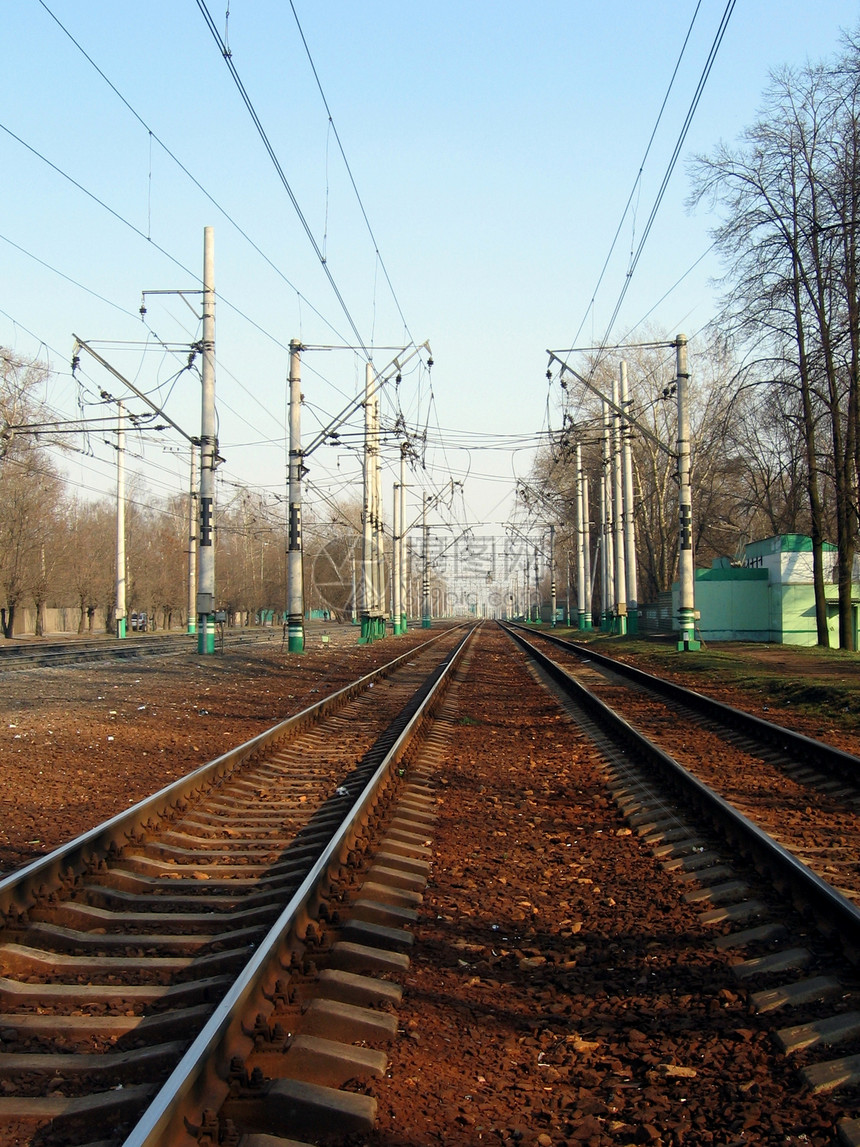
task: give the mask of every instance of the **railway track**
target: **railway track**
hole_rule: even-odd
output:
[[[662,745],[679,762],[797,856],[807,866],[854,903],[860,902],[860,760],[857,756],[595,652],[582,645],[542,633],[538,640],[555,650],[557,662],[657,745]]]
[[[29,868],[29,886],[0,882],[6,928],[0,942],[0,1145],[143,1147],[166,1144],[254,1147],[309,1143],[590,1144],[857,1144],[860,1088],[854,1075],[860,1044],[855,905],[752,822],[758,804],[779,805],[788,784],[804,783],[807,809],[817,801],[809,776],[824,774],[806,758],[807,775],[746,793],[745,813],[688,780],[670,752],[692,741],[696,758],[716,757],[723,781],[738,748],[675,707],[651,719],[672,739],[670,747],[639,746],[629,720],[610,715],[569,681],[567,656],[559,651],[543,669],[564,692],[563,708],[522,669],[522,653],[498,629],[485,626],[459,656],[434,644],[405,654],[397,672],[365,684],[345,709],[331,698],[137,807],[133,825],[117,819]],[[420,683],[439,721],[424,724],[427,741],[398,747],[391,720],[399,715],[407,738],[413,721],[403,707]],[[622,687],[585,665],[587,685],[617,701]],[[758,771],[776,750],[747,748],[741,771]],[[824,793],[845,812],[855,799],[842,779]],[[390,779],[380,799],[370,796],[374,777]],[[441,662],[455,681],[442,697]]]
[[[432,817],[432,798],[418,780],[405,789],[399,764],[428,714],[438,704],[468,637],[461,631],[442,634],[208,765],[82,837],[1,881],[0,1014],[0,1143],[127,1144],[238,1142],[217,1114],[228,1095],[243,1126],[271,1130],[272,1125],[319,1123],[321,1108],[334,1110],[327,1118],[364,1128],[372,1119],[372,1101],[330,1086],[352,1076],[380,1073],[380,1059],[351,1048],[357,1030],[389,1029],[392,1017],[379,1011],[397,993],[367,972],[398,966],[406,934],[397,926],[410,916],[427,862],[416,842]],[[315,1025],[299,1039],[266,1019],[276,1006],[287,1016],[311,961],[319,920],[338,917],[330,899],[380,831],[395,794],[400,805],[397,821],[374,865],[368,894],[342,925],[339,965],[323,977],[328,994],[307,1011]],[[289,1081],[263,1090],[242,1064],[249,1051],[286,1052],[293,1067]]]
[[[35,668],[61,667],[105,661],[124,661],[147,657],[196,652],[198,640],[196,636],[183,633],[170,632],[145,636],[130,635],[120,641],[107,636],[93,639],[76,638],[57,641],[17,642],[0,644],[0,674]],[[269,629],[227,631],[223,637],[224,644],[231,647],[262,641],[280,640],[280,632]]]
[[[33,643],[19,643],[0,646],[0,673],[39,668],[68,666],[110,660],[130,660],[148,656],[185,652],[193,648],[197,638],[184,634],[171,634],[162,636],[130,637],[120,641],[106,637],[94,639],[78,639]]]
[[[857,818],[860,759],[645,674],[558,638],[541,635],[552,648],[551,657],[518,631],[511,634],[573,703],[578,720],[607,751],[609,785],[629,824],[655,849],[655,855],[687,885],[686,899],[704,907],[703,919],[721,931],[718,947],[737,954],[733,969],[739,983],[749,987],[750,1007],[758,1014],[775,1016],[774,1038],[797,1061],[804,1084],[815,1093],[860,1088],[860,913],[856,878],[860,849]],[[839,1123],[839,1143],[860,1144],[860,1121],[853,1114]]]

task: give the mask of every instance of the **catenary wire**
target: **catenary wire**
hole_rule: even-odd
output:
[[[701,0],[698,0],[656,119],[616,230],[589,303],[572,341],[576,343],[584,325],[588,314],[594,303],[606,272],[634,196],[641,180],[644,168],[685,53],[701,6]]]
[[[233,61],[230,51],[217,29],[204,0],[197,0],[197,4],[218,47],[268,155],[295,211],[346,318],[361,347],[368,362],[372,357],[368,350],[315,237],[292,189],[280,162]]]
[[[328,117],[328,121],[335,138],[364,221],[373,244],[374,250],[398,312],[402,320],[410,342],[414,342],[382,256],[357,186],[326,97],[311,53],[293,1],[290,0],[290,6],[315,80]]]
[[[261,257],[266,263],[337,337],[342,341],[346,341],[332,324],[306,297],[229,213],[200,182],[186,166],[146,122],[63,23],[59,19],[43,0],[38,0],[41,6],[114,93],[132,115],[149,135],[195,186]]]
[[[720,23],[668,165],[638,245],[629,265],[620,293],[607,326],[605,338],[608,338],[621,307],[669,183],[714,63],[737,0],[728,0]]]
[[[131,106],[130,104],[114,85],[111,82],[83,48],[71,34],[62,24],[44,2],[44,0],[38,0],[43,8],[54,20],[75,46],[84,56],[88,61],[111,88],[117,96],[147,131],[165,151],[177,164],[180,168],[207,196],[215,205],[246,239],[248,238],[239,226],[216,201],[206,191],[181,162],[177,158],[156,134],[152,130]],[[44,162],[48,163],[55,170],[73,183],[78,189],[83,191],[87,195],[94,199],[97,203],[112,214],[118,219],[123,222],[133,230],[140,236],[144,238],[169,258],[171,258],[174,263],[188,273],[188,269],[183,266],[183,264],[171,256],[162,248],[158,244],[153,242],[151,238],[143,233],[139,228],[137,228],[122,216],[97,197],[90,192],[66,173],[59,168],[33,148],[29,147],[26,143],[7,128],[6,129],[7,133],[13,136],[21,145],[26,147]],[[267,416],[272,417],[270,412],[265,409],[259,401],[256,396],[251,393],[247,388],[243,387],[237,378],[228,371],[227,372],[247,394],[255,399],[267,415]],[[252,325],[257,326],[256,324],[245,315],[233,304],[229,300],[224,299],[228,306],[232,307],[234,310],[248,321],[252,322]],[[273,338],[276,344],[283,347],[283,344],[273,336],[269,335],[268,337]],[[58,274],[72,281],[69,276],[64,276],[62,272],[57,271]],[[248,240],[255,249],[259,250],[253,242],[254,241]],[[259,327],[256,327],[263,333],[267,333]],[[222,363],[221,365],[222,369],[226,369]],[[37,261],[42,262],[42,261],[37,259]],[[95,295],[95,292],[90,292]],[[288,283],[290,281],[285,279]],[[288,284],[292,287],[294,285]],[[262,256],[266,259],[265,255]],[[37,257],[33,256],[31,257],[35,258]],[[86,290],[88,288],[82,288]],[[398,310],[399,308],[399,302],[398,304]],[[402,310],[401,312],[401,318],[402,316]],[[319,314],[318,310],[316,313]],[[157,334],[155,337],[158,338]],[[345,156],[344,159],[346,163]]]

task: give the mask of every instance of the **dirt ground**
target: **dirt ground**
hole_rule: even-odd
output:
[[[511,653],[502,637],[489,630],[473,657],[468,681],[458,689],[458,725],[439,777],[440,821],[432,835],[434,871],[425,896],[399,1018],[404,1032],[391,1049],[388,1077],[373,1087],[379,1103],[378,1129],[366,1142],[374,1147],[472,1147],[480,1143],[559,1147],[667,1147],[830,1146],[843,1099],[816,1097],[799,1087],[789,1059],[777,1051],[767,1026],[749,1012],[726,955],[713,947],[714,932],[699,920],[699,908],[684,901],[679,885],[622,819],[607,791],[598,756],[547,694],[538,694],[518,652]]]
[[[669,644],[619,640],[599,638],[594,643],[598,650],[746,711],[860,756],[860,655],[841,651],[758,643],[716,643],[697,653],[676,652]]]
[[[460,712],[444,777],[432,881],[422,912],[387,1079],[378,1082],[379,1124],[367,1143],[377,1147],[519,1143],[541,1147],[760,1145],[831,1145],[840,1103],[812,1101],[736,989],[728,967],[673,882],[620,819],[587,746],[566,731],[554,701],[534,696],[507,640],[488,629],[470,684],[461,689]],[[428,637],[425,630],[360,648],[346,626],[326,643],[313,633],[304,656],[288,656],[279,639],[205,658],[190,655],[72,668],[2,672],[0,698],[0,873],[20,866]],[[783,678],[820,681],[815,661],[784,650],[761,650]],[[842,728],[839,715],[788,715],[792,722],[814,737],[829,729],[856,747],[854,727]],[[768,694],[722,685],[714,672],[710,681],[725,700],[757,712],[769,704]],[[679,657],[672,673],[704,690],[703,673],[689,673]]]
[[[52,669],[0,671],[0,874],[13,870],[140,800],[221,753],[249,739],[427,638],[422,631],[360,648],[353,629],[345,627],[330,634],[325,644],[320,632],[310,631],[304,655],[288,655],[278,634],[270,640],[207,657],[189,654]]]
[[[185,654],[126,662],[107,661],[84,667],[0,671],[0,875],[48,851],[218,755],[429,637],[423,629],[361,647],[351,626],[332,626],[325,632],[309,628],[305,654],[289,656],[278,633],[258,644],[241,646],[210,657]],[[794,726],[811,736],[833,740],[854,753],[860,750],[854,722],[831,706],[822,705],[819,718],[802,716],[757,690],[746,691],[721,684],[721,670],[688,672],[682,654],[671,662],[673,675],[728,702]],[[760,661],[786,679],[814,682],[852,672],[860,694],[860,664],[782,647],[741,647],[742,656]],[[638,655],[635,662],[658,673],[667,667],[665,660]]]

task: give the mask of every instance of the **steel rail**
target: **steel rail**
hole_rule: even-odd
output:
[[[105,855],[110,849],[125,846],[136,833],[155,822],[200,789],[229,775],[255,754],[336,710],[375,681],[389,675],[420,651],[451,632],[447,630],[403,653],[391,661],[210,761],[113,817],[0,880],[0,914],[10,923],[31,907],[37,899],[71,883],[75,876],[84,872],[91,861]]]
[[[509,636],[560,686],[564,693],[582,707],[614,738],[623,742],[639,759],[658,770],[664,780],[685,803],[693,805],[724,836],[784,893],[789,892],[797,905],[812,910],[824,931],[837,931],[848,957],[856,962],[860,957],[860,910],[771,837],[651,741],[577,681],[565,670],[518,632],[508,628]]]
[[[129,637],[120,641],[110,637],[78,640],[73,638],[63,641],[44,643],[20,643],[12,645],[0,645],[0,673],[33,667],[46,668],[96,660],[130,660],[140,657],[165,654],[196,653],[196,638],[193,634],[165,632],[146,637]],[[276,631],[269,629],[232,632],[225,635],[225,646],[232,646],[272,639]]]
[[[595,650],[589,646],[542,632],[538,635],[545,640],[605,667],[669,699],[684,704],[702,714],[747,732],[801,759],[812,761],[855,785],[860,784],[860,757],[774,723],[688,688],[666,680]],[[518,626],[505,626],[509,628],[525,629]]]
[[[302,937],[296,934],[312,915],[311,905],[333,866],[341,866],[361,825],[377,799],[381,785],[404,754],[417,731],[443,693],[458,662],[474,632],[473,626],[440,666],[432,684],[417,709],[390,748],[297,891],[293,895],[241,973],[125,1141],[122,1147],[162,1147],[196,1142],[188,1129],[194,1124],[188,1108],[213,1107],[213,1097],[227,1097],[230,1059],[253,1046],[253,1039],[244,1026],[249,1014],[265,1010],[265,998],[290,961],[281,954],[299,947]]]

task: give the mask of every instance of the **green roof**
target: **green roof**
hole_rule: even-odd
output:
[[[733,566],[716,566],[709,569],[696,569],[695,574],[696,581],[727,581],[768,580],[769,574],[767,569],[763,567],[754,568]]]
[[[812,552],[813,547],[811,536],[800,534],[785,534],[749,543],[745,547],[747,556],[758,556],[765,553]],[[823,542],[823,548],[824,552],[833,552],[838,548],[829,542]]]

